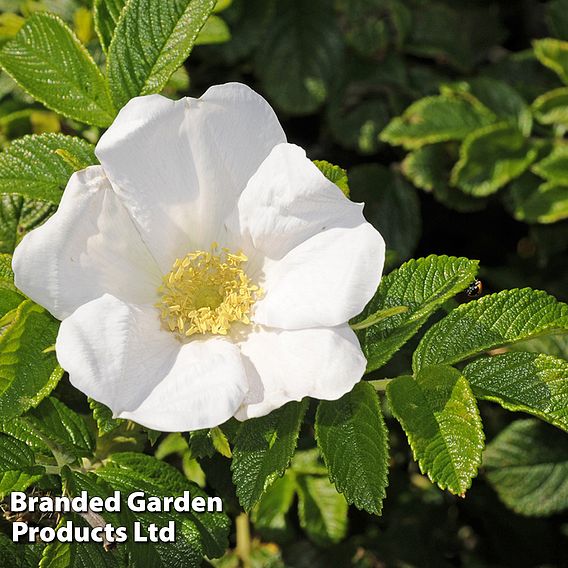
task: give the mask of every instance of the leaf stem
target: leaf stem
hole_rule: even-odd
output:
[[[385,391],[387,386],[393,379],[386,378],[384,379],[366,381],[378,391]]]
[[[350,324],[350,327],[354,330],[360,330],[365,329],[385,319],[408,311],[408,306],[401,305],[377,311],[363,320],[359,322],[354,324]]]
[[[243,568],[251,568],[251,542],[249,518],[247,513],[243,512],[236,517],[236,553],[240,560]]]

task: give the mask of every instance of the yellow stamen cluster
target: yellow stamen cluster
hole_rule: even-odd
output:
[[[187,254],[184,258],[176,260],[170,273],[165,276],[159,290],[162,299],[155,306],[159,308],[162,321],[169,330],[184,336],[208,333],[226,335],[233,322],[250,323],[249,315],[253,304],[262,294],[262,290],[252,283],[241,266],[249,259],[241,252],[234,254],[224,247],[219,253],[217,244],[213,243],[210,253],[200,250]]]

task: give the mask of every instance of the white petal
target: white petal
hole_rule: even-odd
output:
[[[124,107],[113,124],[97,144],[96,153],[115,188],[139,226],[143,237],[164,272],[169,271],[173,260],[196,248],[208,250],[213,240],[223,241],[223,221],[234,206],[246,183],[275,145],[285,141],[285,136],[273,111],[265,100],[245,85],[231,83],[210,88],[200,99],[187,98],[174,102],[158,95],[134,98]]]
[[[127,418],[147,427],[162,431],[186,431],[216,426],[230,418],[241,403],[247,388],[247,381],[239,349],[227,340],[214,338],[195,340],[182,345],[173,334],[161,328],[157,310],[129,305],[108,294],[77,309],[72,316],[62,322],[56,344],[57,357],[62,367],[69,372],[71,383],[87,395],[111,408],[115,417]]]
[[[251,258],[252,268],[265,291],[265,297],[255,305],[254,321],[268,326],[289,329],[340,325],[360,313],[377,289],[384,263],[385,245],[381,236],[363,217],[361,204],[353,203],[344,196],[336,185],[327,180],[299,147],[282,143],[274,149],[250,181],[238,202],[236,213],[229,218],[228,225],[233,233],[241,232],[243,246]]]
[[[70,178],[57,211],[46,223],[26,235],[14,253],[13,264],[16,286],[35,301],[45,307],[58,319],[66,318],[79,306],[108,292],[126,301],[137,303],[154,302],[161,277],[158,267],[143,243],[125,208],[113,191],[100,166],[93,166],[74,174]]]
[[[238,201],[236,215],[232,215],[229,221],[230,229],[250,239],[252,247],[271,259],[278,259],[310,237],[327,229],[335,227],[352,228],[365,222],[362,212],[362,206],[347,199],[336,185],[329,181],[307,157],[303,148],[290,144],[280,144],[275,147],[250,180]]]
[[[301,329],[318,326],[335,326],[344,323],[362,311],[378,287],[384,262],[384,241],[378,232],[367,222],[353,228],[333,228],[312,237],[295,248],[279,261],[265,264],[263,287],[266,295],[255,305],[254,321],[268,326],[286,329]]]
[[[355,334],[347,325],[331,328],[324,328],[289,331],[278,330],[257,326],[240,345],[245,360],[250,390],[236,415],[239,420],[262,416],[292,400],[298,401],[307,396],[318,399],[335,400],[351,390],[361,378],[365,370],[366,362]]]

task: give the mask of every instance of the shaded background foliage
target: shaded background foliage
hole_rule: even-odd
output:
[[[199,96],[210,84],[242,80],[263,94],[276,109],[290,141],[305,147],[310,159],[325,159],[348,170],[352,199],[366,202],[366,216],[386,236],[389,270],[409,258],[436,253],[479,259],[485,290],[530,286],[545,290],[562,300],[568,300],[568,222],[566,186],[559,184],[557,217],[543,221],[529,216],[539,205],[539,201],[523,212],[519,183],[527,183],[529,193],[543,181],[528,169],[562,145],[568,119],[550,125],[535,119],[534,99],[563,85],[561,78],[535,58],[532,41],[541,37],[568,40],[568,1],[400,0],[234,0],[226,4],[216,28],[166,86],[165,94]],[[411,457],[404,433],[384,408],[392,438],[390,482],[381,518],[349,508],[349,529],[338,519],[325,519],[319,528],[309,521],[308,490],[327,474],[313,454],[313,433],[305,430],[299,440],[300,456],[274,491],[289,492],[292,507],[276,514],[278,495],[253,514],[253,563],[258,566],[401,566],[527,567],[568,565],[568,519],[561,513],[542,518],[530,518],[514,513],[501,502],[483,475],[476,479],[465,500],[440,491],[421,474]],[[518,130],[504,144],[509,149],[520,139],[522,168],[483,196],[450,185],[450,170],[458,157],[461,140],[439,138],[417,177],[409,174],[408,150],[386,142],[381,133],[415,101],[440,94],[468,101],[472,95]],[[77,133],[94,142],[100,130],[59,116],[32,100],[3,73],[0,77],[0,141],[4,144],[26,133],[54,132]],[[189,459],[187,442],[169,436],[153,451],[144,439],[129,441],[184,469],[186,473],[224,495],[231,513],[238,514],[238,501],[228,493],[229,461],[196,434],[191,440],[193,453],[201,442],[203,472]],[[70,0],[35,2],[3,0],[0,33],[5,42],[21,25],[20,17],[42,6],[70,22],[98,62],[101,58],[87,4]],[[23,234],[53,212],[50,204],[29,204],[22,198],[2,196],[0,207],[0,252],[11,252]],[[488,443],[516,417],[496,407],[480,403]],[[381,377],[406,373],[415,339],[382,370]],[[479,160],[479,171],[487,177],[499,148],[489,139]],[[238,558],[230,554],[215,565],[237,566]],[[297,494],[286,487],[288,475],[299,481]],[[65,399],[79,407],[83,404],[70,388]],[[557,347],[559,356],[567,356],[565,342]],[[448,110],[442,106],[436,119],[446,118]],[[544,436],[555,436],[554,428],[546,426]],[[428,174],[435,180],[431,183],[418,182]],[[557,444],[566,446],[565,436]]]

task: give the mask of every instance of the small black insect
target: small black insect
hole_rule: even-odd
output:
[[[477,297],[481,295],[483,290],[483,284],[481,280],[477,279],[476,279],[468,286],[465,292],[468,297],[473,298]]]

